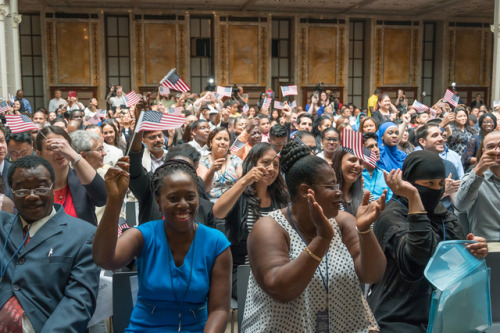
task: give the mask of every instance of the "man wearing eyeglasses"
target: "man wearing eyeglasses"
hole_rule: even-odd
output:
[[[86,330],[89,321],[95,309],[99,280],[99,268],[93,263],[91,249],[96,227],[87,222],[67,215],[61,205],[54,205],[54,188],[55,175],[51,165],[45,160],[37,156],[26,156],[14,162],[9,170],[8,181],[13,193],[13,201],[19,214],[13,215],[0,211],[0,309],[0,326],[7,332],[82,332]]]
[[[165,144],[164,136],[162,131],[143,131],[143,142],[146,147],[146,151],[143,153],[142,162],[143,167],[149,172],[154,172],[159,166],[163,165],[165,156],[167,152],[164,148]]]

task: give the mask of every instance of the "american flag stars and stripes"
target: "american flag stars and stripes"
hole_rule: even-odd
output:
[[[421,103],[416,100],[414,100],[412,107],[417,113],[421,113],[425,112],[430,108],[428,107],[422,103]]]
[[[460,99],[460,97],[454,94],[451,90],[447,89],[443,99],[445,100],[453,106],[455,107],[457,106]]]
[[[267,97],[266,96],[263,102],[262,109],[267,110],[269,109],[271,102],[271,98]]]
[[[15,100],[13,95],[9,93],[8,96],[9,101],[12,105],[13,104]]]
[[[183,79],[176,73],[175,69],[173,69],[160,81],[160,85],[163,86],[167,87],[174,90],[183,92],[187,92],[191,89]]]
[[[373,151],[367,148],[363,147],[364,159],[364,161],[370,165],[375,168],[376,166],[377,160],[376,153]]]
[[[185,116],[176,115],[170,114],[164,114],[160,112],[156,111],[143,111],[138,119],[135,132],[147,130],[155,131],[162,130],[168,130],[178,128],[182,126],[185,122]]]
[[[246,103],[243,107],[242,111],[244,114],[248,113],[249,109],[248,103],[247,105]]]
[[[296,101],[293,101],[290,105],[290,106],[292,109],[297,107],[297,105]]]
[[[96,114],[94,116],[89,118],[88,121],[89,124],[96,125],[100,123],[101,121],[101,119],[100,119],[97,111]]]
[[[232,152],[235,152],[243,148],[243,147],[247,144],[240,141],[241,140],[236,139],[233,144],[230,148],[231,153]]]
[[[219,95],[219,99],[225,96],[227,97],[231,97],[232,93],[232,89],[233,88],[229,87],[218,86],[217,89],[217,94]]]
[[[106,118],[106,110],[98,110],[97,109],[96,114],[98,114],[98,116],[102,118]]]
[[[7,119],[7,124],[9,127],[12,133],[18,133],[27,131],[32,130],[38,130],[38,128],[31,120],[28,116],[24,115],[5,115],[6,121]]]
[[[293,85],[289,86],[281,86],[281,88],[283,96],[296,95],[298,95],[297,89],[297,85]]]
[[[140,102],[140,98],[134,91],[130,91],[129,93],[125,95],[126,99],[127,99],[127,103],[126,104],[129,108],[135,105]]]
[[[0,101],[0,113],[4,113],[10,111],[10,108],[8,103],[6,102],[8,101]]]
[[[176,107],[172,108],[168,108],[167,111],[168,114],[177,115],[182,115],[183,108],[181,107]]]
[[[283,102],[278,101],[274,101],[274,109],[282,110],[283,108]]]
[[[346,151],[350,153],[363,160],[365,159],[363,148],[363,138],[362,133],[353,131],[348,129],[344,128],[342,132],[342,148]]]
[[[118,226],[118,236],[122,236],[121,235],[124,229],[129,229],[130,227],[127,222],[124,223]]]
[[[170,90],[169,88],[164,86],[160,86],[159,88],[159,92],[161,96],[168,96],[170,94]]]

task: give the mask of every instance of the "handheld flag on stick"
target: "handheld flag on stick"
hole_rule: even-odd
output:
[[[169,88],[164,86],[160,86],[159,88],[159,92],[161,96],[168,96],[170,94],[170,90]]]
[[[9,93],[8,96],[9,101],[12,105],[13,104],[15,100],[13,95]]]
[[[274,109],[282,110],[283,108],[283,102],[278,101],[274,101]]]
[[[262,109],[266,110],[270,110],[269,109],[271,102],[272,99],[268,97],[265,97],[264,101],[263,102]]]
[[[164,114],[160,112],[156,111],[145,111],[141,113],[141,114],[137,122],[135,133],[146,130],[153,131],[158,131],[169,130],[181,127],[185,122],[185,116],[176,115],[172,114]]]
[[[18,133],[27,131],[32,130],[39,130],[39,129],[31,120],[28,116],[24,115],[5,115],[6,121],[7,119],[7,124],[9,127],[12,133]]]
[[[293,101],[290,105],[290,106],[292,109],[297,107],[297,105],[296,101]]]
[[[249,108],[248,104],[246,104],[244,105],[242,110],[243,114],[247,114],[249,110]]]
[[[182,114],[183,108],[181,107],[176,107],[174,108],[168,108],[167,111],[168,114],[177,115],[183,116],[182,115],[184,114]]]
[[[233,144],[230,148],[230,151],[233,152],[239,151],[241,149],[247,144],[240,141],[241,140],[236,139]]]
[[[283,96],[298,95],[297,89],[297,85],[292,85],[290,86],[281,86],[281,88]]]
[[[160,85],[163,86],[167,87],[174,90],[183,92],[187,92],[192,89],[187,85],[187,84],[176,72],[175,68],[174,68],[160,81]]]
[[[218,97],[219,99],[225,96],[227,97],[231,97],[232,93],[232,89],[231,87],[227,87],[219,86],[217,87],[217,91]]]
[[[443,99],[445,100],[453,106],[456,107],[458,104],[460,97],[454,94],[451,90],[447,89],[447,90]]]
[[[417,113],[421,113],[425,112],[430,108],[425,105],[421,103],[416,100],[414,100],[412,107]]]
[[[96,114],[92,117],[88,119],[88,123],[94,125],[96,125],[100,123],[101,121],[101,119],[100,119],[97,111]]]
[[[140,102],[140,98],[134,91],[130,91],[129,93],[125,95],[125,96],[127,100],[126,104],[129,108],[135,105]]]
[[[365,159],[363,148],[363,137],[361,133],[357,132],[344,128],[342,132],[342,149],[345,151],[350,153],[363,160]]]
[[[376,157],[376,153],[373,151],[367,148],[363,147],[364,159],[365,163],[366,163],[372,166],[372,167],[376,167],[377,160]]]
[[[7,102],[5,101],[0,101],[0,113],[4,113],[10,111],[10,108]]]

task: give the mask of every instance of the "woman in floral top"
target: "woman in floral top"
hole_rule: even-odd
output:
[[[237,156],[229,154],[230,140],[230,136],[228,130],[222,127],[216,127],[209,135],[207,143],[210,153],[201,159],[197,171],[198,175],[203,179],[206,190],[212,199],[217,199],[228,189],[235,184],[242,174],[242,160]]]

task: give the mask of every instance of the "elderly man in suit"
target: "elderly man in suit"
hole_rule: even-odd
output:
[[[35,156],[26,156],[13,163],[8,174],[8,181],[13,193],[15,207],[19,213],[16,215],[0,212],[0,332],[84,332],[95,309],[100,269],[94,264],[91,253],[95,227],[89,223],[66,214],[60,205],[54,205],[54,187],[55,175],[51,166],[45,159]]]

